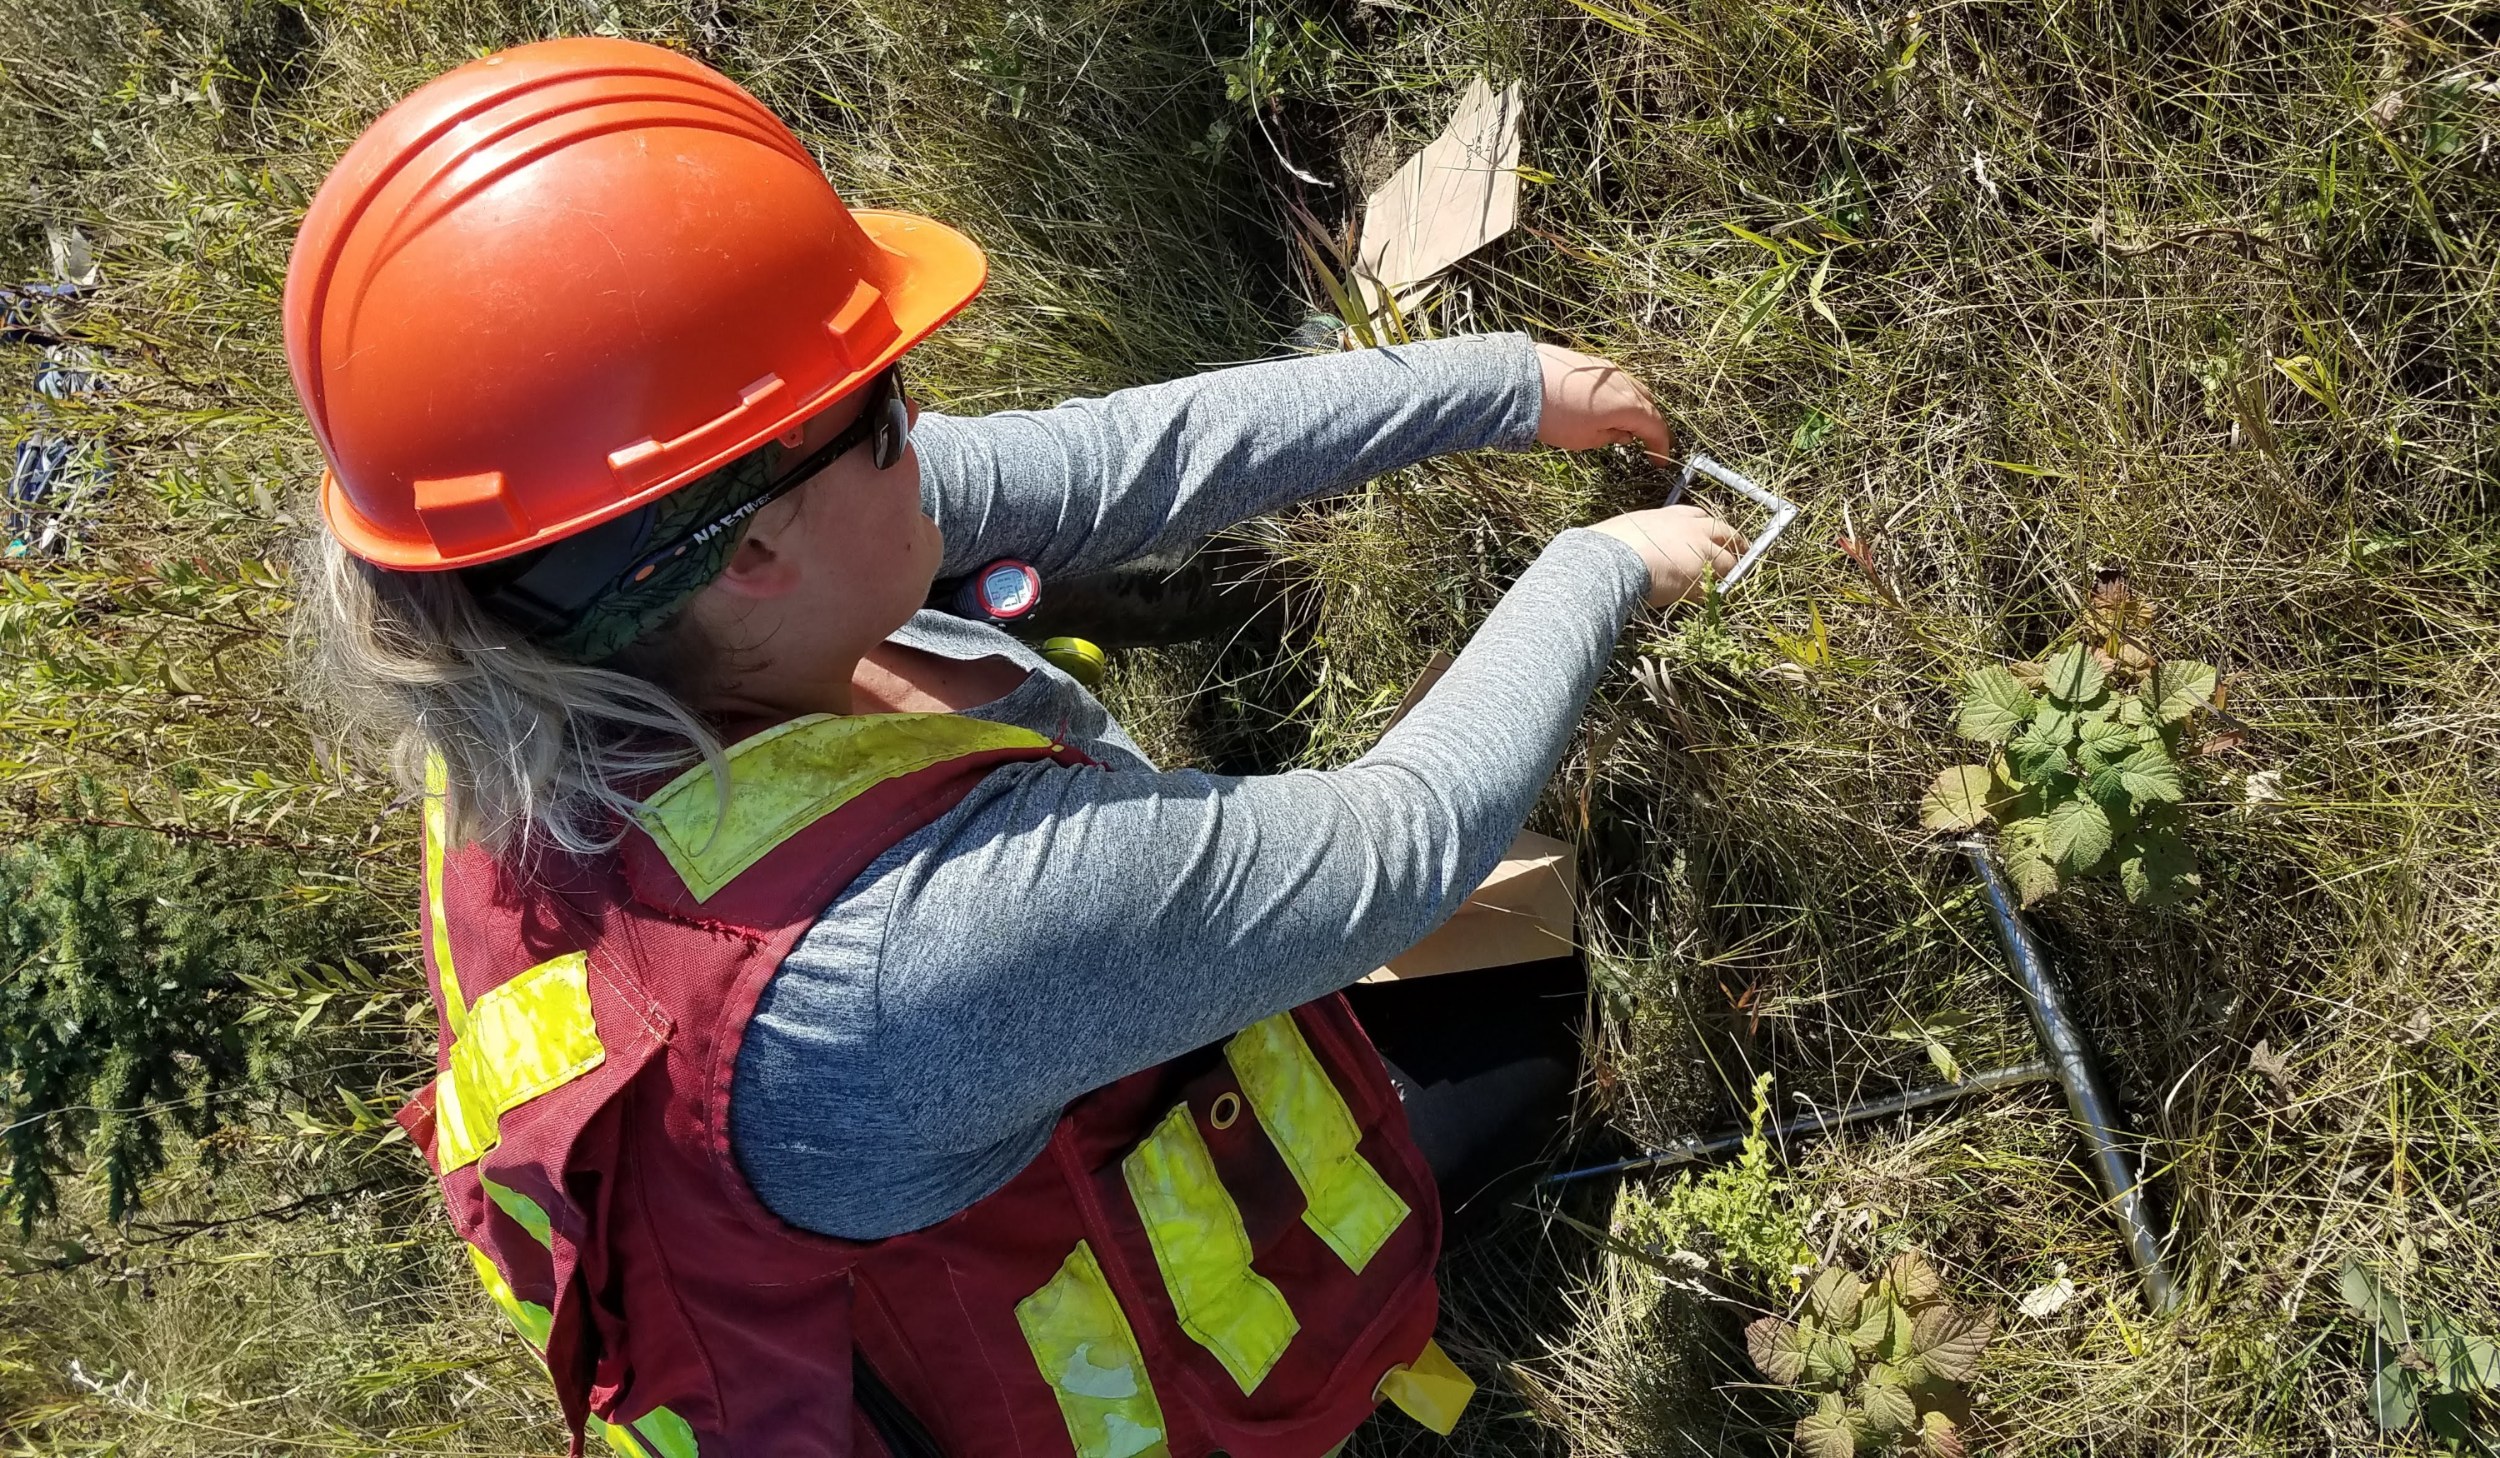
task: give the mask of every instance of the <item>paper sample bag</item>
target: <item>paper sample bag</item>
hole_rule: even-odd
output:
[[[1450,919],[1407,951],[1363,979],[1366,983],[1405,980],[1485,967],[1510,965],[1569,955],[1575,948],[1576,867],[1574,849],[1564,842],[1524,830],[1512,842],[1503,859]]]

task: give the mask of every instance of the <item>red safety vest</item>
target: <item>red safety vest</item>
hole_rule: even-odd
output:
[[[1000,1454],[1090,1458],[1320,1458],[1386,1398],[1445,1434],[1473,1388],[1433,1343],[1439,1204],[1377,1055],[1338,997],[1269,1018],[1221,1044],[1124,1078],[1069,1105],[1041,1156],[994,1194],[929,1229],[873,1243],[827,1239],[780,1222],[753,1195],[731,1151],[728,1102],[739,1048],[758,996],[809,924],[876,855],[944,812],[1002,762],[1082,758],[1026,730],[943,714],[796,718],[733,745],[727,806],[701,767],[662,787],[615,854],[504,866],[476,847],[445,850],[439,774],[427,799],[424,948],[442,1019],[438,1078],[400,1117],[439,1175],[452,1220],[487,1291],[548,1364],[578,1452],[588,1423],[633,1458],[875,1454],[886,1450],[852,1385],[861,1358],[950,1458]]]

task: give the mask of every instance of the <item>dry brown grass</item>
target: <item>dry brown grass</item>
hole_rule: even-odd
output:
[[[1813,1238],[1855,1263],[1903,1241],[1934,1251],[1963,1297],[2005,1308],[2064,1263],[2086,1294],[2049,1319],[2012,1318],[1977,1393],[1998,1452],[2403,1452],[2368,1422],[2356,1327],[2333,1290],[2347,1255],[2500,1334],[2500,1254],[2491,1235],[2500,1124],[2500,890],[2500,577],[2494,577],[2495,67],[2491,21],[2470,5],[1971,3],[1914,12],[1833,3],[1438,1],[1347,9],[1285,67],[1275,134],[1304,167],[1394,161],[1479,67],[1529,84],[1529,230],[1476,265],[1432,328],[1522,327],[1616,357],[1651,379],[1696,440],[1808,506],[1772,565],[1715,615],[1639,622],[1540,823],[1581,843],[1610,1022],[1599,1088],[1604,1113],[1644,1138],[1725,1122],[1757,1069],[1793,1104],[1924,1081],[1924,1055],[1884,1031],[1905,1014],[1976,1013],[1955,1049],[1973,1067],[2019,1055],[2023,1028],[1955,861],[1915,827],[1917,793],[1948,762],[1951,684],[1962,665],[2038,653],[2066,631],[2094,568],[2119,564],[2162,609],[2155,645],[2222,665],[2245,740],[2213,754],[2194,816],[2207,893],[2162,915],[2091,890],[2037,920],[2154,1151],[2192,1300],[2167,1319],[2143,1312],[2051,1099],[2034,1093],[1796,1150],[1787,1176],[1817,1211]],[[249,640],[178,716],[150,710],[189,602],[156,568],[193,552],[252,622],[283,603],[232,565],[270,550],[311,460],[276,367],[276,281],[294,214],[329,156],[390,95],[469,50],[602,23],[687,44],[728,65],[792,118],[858,200],[923,207],[970,226],[1001,263],[985,307],[949,333],[932,382],[956,406],[1030,403],[1258,352],[1292,320],[1265,310],[1283,178],[1214,67],[1253,48],[1241,15],[1136,0],[1051,6],[498,5],[46,4],[0,14],[0,231],[25,261],[45,220],[76,220],[105,245],[111,288],[89,318],[120,355],[123,392],[102,409],[133,487],[90,558],[41,573],[69,603],[11,609],[75,675],[13,649],[5,704],[18,777],[124,776],[140,817],[191,815],[303,846],[308,862],[395,893],[404,846],[367,838],[377,794],[312,771]],[[395,1209],[344,1206],[337,1227],[247,1228],[248,1260],[162,1267],[151,1308],[112,1304],[124,1258],[8,1286],[11,1440],[37,1452],[499,1451],[545,1441],[545,1413],[480,1396],[461,1368],[511,1358],[448,1262],[362,1252],[400,1238]],[[1535,458],[1436,465],[1284,525],[1320,637],[1281,663],[1181,653],[1121,667],[1169,744],[1264,745],[1330,763],[1366,745],[1427,653],[1456,645],[1553,529],[1656,496],[1654,472]],[[1461,1436],[1470,1452],[1757,1450],[1795,1411],[1747,1383],[1730,1317],[1777,1294],[1717,1278],[1698,1295],[1561,1224],[1525,1225],[1452,1271],[1461,1354],[1499,1381]],[[256,1144],[256,1180],[170,1189],[171,1209],[209,1213],[313,1180],[352,1132]],[[1794,661],[1812,611],[1830,631],[1830,661]],[[1829,545],[1844,533],[1871,549],[1882,587]],[[2250,1066],[2260,1039],[2288,1061],[2279,1081]],[[1334,221],[1354,185],[1301,196]]]
[[[2147,914],[2096,888],[2035,918],[2151,1146],[2193,1299],[2172,1318],[2146,1314],[2046,1093],[1799,1149],[1794,1173],[1836,1254],[1857,1261],[1902,1242],[1936,1251],[1968,1297],[2011,1305],[2064,1263],[2087,1294],[2050,1319],[2012,1318],[1979,1395],[2000,1451],[2219,1452],[2402,1450],[2424,1440],[2376,1434],[2337,1271],[2356,1255],[2485,1332],[2500,1331],[2489,1202],[2500,1179],[2499,1007],[2494,517],[2496,59],[2487,22],[2466,8],[2419,6],[2377,17],[2302,5],[1966,5],[1920,11],[1593,2],[1584,9],[1452,3],[1373,31],[1361,74],[1411,143],[1477,66],[1529,82],[1529,234],[1467,269],[1451,322],[1527,326],[1635,367],[1706,447],[1806,505],[1771,566],[1716,613],[1637,624],[1544,820],[1581,841],[1618,1030],[1601,1082],[1615,1114],[1648,1137],[1731,1120],[1754,1070],[1812,1104],[1930,1080],[1920,1049],[1884,1034],[1902,1016],[1957,1009],[1980,1017],[1955,1043],[1966,1065],[2011,1061],[2027,1038],[1961,869],[1913,811],[1926,779],[1956,758],[1950,700],[1963,666],[2038,655],[2067,635],[2096,568],[2120,566],[2161,611],[2152,646],[2223,665],[2240,742],[2215,742],[2193,818],[2207,888],[2188,908]],[[1650,473],[1430,468],[1300,524],[1298,555],[1325,587],[1326,672],[1354,685],[1395,683],[1434,647],[1453,647],[1552,526],[1655,495]],[[1578,1314],[1532,1337],[1485,1335],[1588,1451],[1687,1451],[1739,1441],[1711,1384],[1751,1378],[1715,1316],[1612,1261]],[[1340,712],[1315,737],[1321,756],[1361,743],[1378,715]],[[1811,611],[1829,627],[1830,662],[1799,661]],[[1688,1360],[1694,1332],[1720,1334],[1716,1368]],[[2280,1081],[2251,1068],[2260,1040],[2289,1061]],[[1339,113],[1365,155],[1379,115]],[[1846,535],[1872,550],[1873,576],[1832,545]]]

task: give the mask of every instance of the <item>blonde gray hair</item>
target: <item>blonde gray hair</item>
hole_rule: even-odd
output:
[[[607,663],[589,666],[550,655],[483,611],[455,572],[390,572],[353,557],[328,531],[315,531],[296,554],[300,593],[294,632],[299,687],[347,759],[386,766],[405,790],[421,791],[429,758],[439,756],[445,768],[450,842],[477,842],[500,856],[544,847],[585,855],[613,847],[640,801],[628,790],[699,762],[711,764],[726,787],[726,763],[717,736],[686,703],[707,656],[695,630],[682,620]]]

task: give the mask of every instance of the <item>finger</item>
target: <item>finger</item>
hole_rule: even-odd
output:
[[[1640,444],[1652,464],[1664,466],[1673,463],[1675,445],[1674,436],[1661,415],[1643,398],[1640,407],[1629,416],[1619,435],[1628,442]]]

